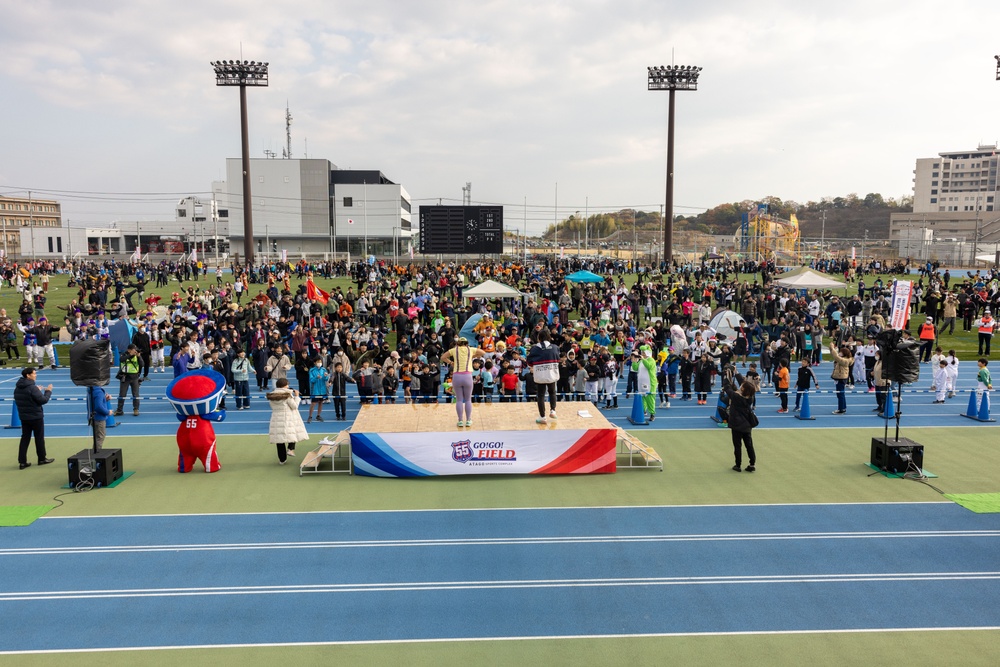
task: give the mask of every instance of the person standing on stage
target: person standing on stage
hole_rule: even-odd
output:
[[[49,401],[52,393],[52,384],[48,385],[44,390],[35,384],[37,377],[36,368],[23,368],[21,373],[22,377],[17,381],[14,391],[14,398],[21,421],[22,431],[18,454],[19,468],[23,470],[31,465],[27,460],[27,451],[32,435],[34,435],[38,465],[46,465],[55,461],[51,458],[47,458],[45,445],[43,405]]]
[[[472,360],[484,357],[486,353],[480,348],[470,348],[468,339],[463,336],[456,341],[455,347],[445,352],[440,358],[441,363],[450,365],[452,369],[452,390],[455,397],[458,420],[457,427],[471,427],[473,382],[473,373]]]
[[[557,397],[556,386],[559,376],[559,348],[551,343],[551,335],[547,329],[543,328],[535,335],[538,341],[528,353],[527,362],[532,372],[532,377],[536,386],[536,397],[539,416],[535,423],[543,424],[547,423],[545,409],[545,395],[549,394],[549,419],[557,419],[556,410]]]

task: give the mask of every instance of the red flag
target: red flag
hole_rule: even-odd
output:
[[[307,298],[311,300],[316,301],[324,305],[328,303],[330,297],[329,293],[317,287],[311,278],[306,282],[307,290]]]

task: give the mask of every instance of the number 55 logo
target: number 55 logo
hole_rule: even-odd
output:
[[[472,458],[472,450],[469,439],[462,441],[451,443],[452,451],[452,458],[457,462],[464,463]]]

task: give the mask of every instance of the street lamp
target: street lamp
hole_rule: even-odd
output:
[[[655,91],[665,90],[669,91],[667,139],[667,166],[664,225],[664,260],[669,268],[672,257],[673,203],[674,155],[674,124],[675,90],[696,90],[701,67],[672,65],[668,66],[648,67],[648,90]]]
[[[239,86],[240,90],[243,190],[244,244],[247,266],[253,265],[254,247],[250,177],[250,167],[246,86],[268,87],[268,63],[252,61],[230,61],[214,61],[210,63],[214,68],[217,86]]]

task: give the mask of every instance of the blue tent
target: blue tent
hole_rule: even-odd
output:
[[[475,327],[482,318],[482,314],[476,313],[469,317],[459,333],[459,337],[464,337],[468,339],[470,348],[474,348],[478,347],[478,342],[473,331]]]
[[[589,271],[581,270],[566,276],[567,281],[579,283],[594,283],[603,282],[604,278]]]

